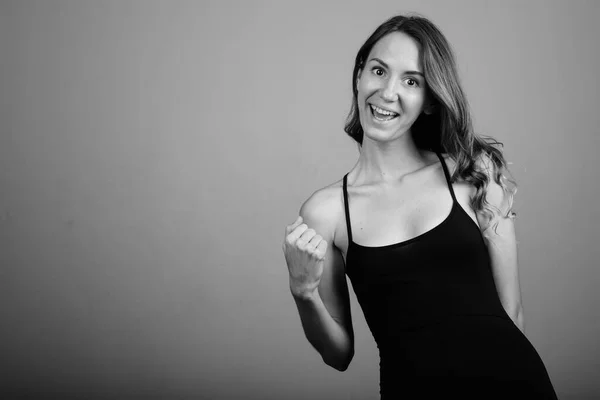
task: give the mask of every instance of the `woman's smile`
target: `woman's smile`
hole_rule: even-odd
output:
[[[390,110],[385,109],[377,106],[373,104],[369,104],[369,109],[370,107],[372,117],[375,122],[384,123],[388,123],[393,120],[399,117],[399,114]]]

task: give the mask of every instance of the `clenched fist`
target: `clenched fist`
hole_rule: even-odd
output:
[[[300,215],[295,222],[287,226],[285,232],[285,239],[283,245],[283,250],[288,268],[290,281],[290,288],[294,296],[303,297],[311,294],[318,288],[323,270],[323,265],[327,247],[327,242],[312,229],[302,222],[302,218]]]

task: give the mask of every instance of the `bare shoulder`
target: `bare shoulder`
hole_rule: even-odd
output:
[[[306,201],[302,205],[299,213],[308,227],[313,229],[323,237],[329,240],[333,238],[338,223],[343,212],[342,181],[341,179],[329,185],[319,189],[312,193]]]
[[[463,179],[462,177],[458,176],[453,181],[453,185],[460,190],[467,191],[471,197],[475,194],[476,190],[475,186],[468,182]],[[450,154],[446,153],[442,153],[442,156],[447,166],[449,173],[452,178],[457,168],[457,162],[455,158]],[[475,161],[477,165],[482,165],[480,159]],[[490,165],[486,163],[485,165]]]
[[[478,170],[480,170],[489,175],[490,175],[495,171],[495,166],[489,155],[483,152],[476,158],[475,158],[474,162]],[[445,153],[441,153],[448,167],[450,174],[452,175],[457,165],[456,161],[452,155]]]
[[[454,173],[456,169],[457,164],[456,161],[453,156],[447,153],[441,153],[443,159],[448,169],[450,175],[451,177]]]
[[[510,193],[497,183],[495,179],[497,168],[493,161],[487,153],[481,153],[474,161],[477,170],[488,176],[488,182],[484,189],[485,200],[491,207],[495,217],[499,213],[503,215],[509,213],[512,206],[512,201]],[[471,206],[471,201],[477,192],[477,188],[472,184],[463,180],[459,177],[453,184],[458,199],[471,216],[476,215],[479,226],[486,226],[489,219],[486,209],[482,209],[475,212]],[[456,161],[448,154],[443,155],[451,174],[456,168]]]
[[[479,228],[478,216],[471,203],[473,197],[476,193],[476,187],[471,183],[464,180],[460,177],[457,177],[452,183],[453,191],[454,189],[456,199],[462,208]],[[446,153],[442,153],[443,160],[447,166],[450,176],[453,176],[457,168],[457,162],[452,155]]]

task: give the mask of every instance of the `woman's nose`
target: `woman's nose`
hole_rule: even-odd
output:
[[[384,100],[389,101],[397,101],[399,97],[398,95],[398,91],[396,87],[396,83],[394,79],[391,79],[386,82],[386,84],[382,89],[381,95]]]

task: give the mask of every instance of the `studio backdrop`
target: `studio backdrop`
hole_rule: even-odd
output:
[[[500,140],[518,189],[515,200],[518,253],[526,334],[542,357],[561,400],[591,399],[600,397],[599,238],[600,62],[600,1],[455,1],[433,0],[379,1],[1,1],[0,5],[0,390],[3,398],[175,399],[378,399],[378,351],[350,286],[357,355],[343,374],[327,366],[306,339],[288,285],[288,274],[282,250],[285,226],[295,220],[302,203],[316,190],[340,179],[356,163],[358,147],[342,130],[350,106],[352,66],[359,46],[382,21],[396,14],[418,12],[437,24],[454,48],[477,133]]]

